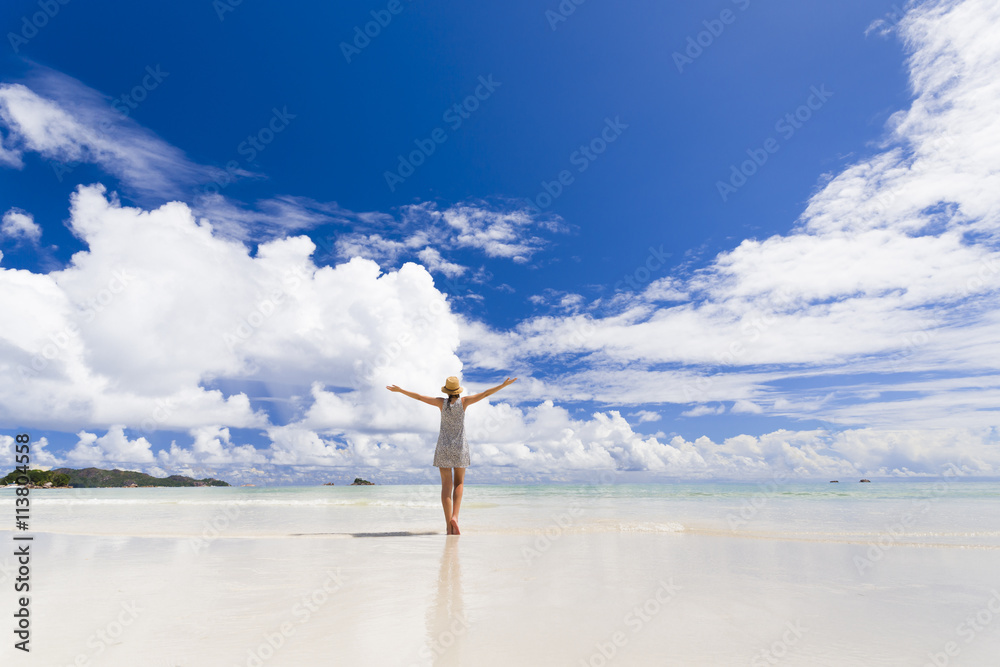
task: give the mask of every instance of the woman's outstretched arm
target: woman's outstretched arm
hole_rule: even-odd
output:
[[[464,407],[467,407],[493,394],[515,382],[517,378],[511,379],[509,376],[503,383],[479,393],[467,397],[462,400]]]
[[[395,385],[385,387],[390,391],[400,393],[417,400],[440,408],[443,404],[443,398],[437,397],[429,397],[405,390]]]

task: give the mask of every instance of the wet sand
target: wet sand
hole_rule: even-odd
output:
[[[462,537],[402,531],[219,538],[199,544],[188,537],[142,537],[37,533],[33,544],[32,649],[30,657],[12,649],[11,633],[0,651],[4,664],[58,665],[233,666],[340,664],[409,665],[805,665],[925,665],[937,654],[952,664],[989,665],[1000,652],[1000,576],[996,549],[897,545],[861,573],[856,559],[866,551],[857,544],[686,533],[561,533],[548,540],[542,533],[480,533],[464,525]],[[11,557],[4,563],[2,613],[12,627]]]

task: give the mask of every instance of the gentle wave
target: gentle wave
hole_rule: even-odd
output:
[[[945,494],[933,495],[933,484],[898,483],[859,488],[851,497],[814,485],[809,494],[801,493],[805,484],[782,490],[795,495],[769,494],[752,485],[713,484],[695,485],[524,486],[470,485],[463,500],[463,533],[502,536],[530,540],[560,535],[617,534],[626,539],[643,536],[655,539],[697,535],[749,539],[836,543],[858,545],[924,546],[997,549],[1000,544],[1000,516],[995,511],[994,493],[1000,484],[984,483],[954,484]],[[189,539],[214,532],[220,538],[342,537],[410,535],[412,531],[443,535],[438,485],[384,486],[349,489],[345,487],[88,489],[46,491],[32,494],[32,529],[60,534]],[[9,490],[0,494],[0,512],[14,504],[14,494]]]
[[[474,539],[477,534],[529,539],[534,543],[556,541],[566,536],[580,536],[606,534],[662,536],[685,535],[772,541],[790,541],[850,545],[867,548],[877,545],[886,534],[866,532],[813,531],[805,532],[774,530],[737,531],[685,525],[678,522],[622,521],[592,520],[562,525],[524,525],[468,522],[465,526],[465,534]],[[343,539],[363,537],[444,536],[434,523],[424,521],[402,524],[391,522],[382,526],[382,530],[358,527],[354,530],[331,531],[318,525],[300,532],[289,532],[287,527],[241,525],[237,522],[222,524],[217,530],[206,521],[198,521],[190,527],[165,526],[160,530],[150,530],[150,525],[130,526],[126,529],[105,527],[82,528],[78,525],[68,525],[51,530],[34,530],[38,534],[49,534],[112,537],[119,539],[144,538],[192,540],[265,539],[301,538],[306,539]],[[949,548],[987,550],[1000,550],[1000,531],[956,532],[922,532],[891,538],[883,548]]]
[[[317,538],[339,538],[384,536],[389,537],[429,535],[445,535],[441,530],[401,530],[338,532],[321,531],[292,533],[272,531],[251,532],[239,527],[225,527],[219,531],[199,526],[193,533],[170,530],[155,532],[147,530],[141,532],[134,528],[125,533],[118,531],[82,530],[70,528],[63,530],[34,530],[36,534],[82,535],[127,538],[207,539],[211,541],[229,539]],[[466,535],[495,535],[532,537],[554,540],[564,535],[577,535],[619,533],[644,533],[673,534],[686,532],[686,527],[678,523],[659,523],[640,522],[636,523],[596,523],[576,524],[562,528],[544,527],[483,525],[466,528]]]
[[[476,533],[515,535],[537,535],[552,538],[566,534],[615,533],[679,533],[688,530],[684,525],[674,522],[661,523],[657,522],[616,522],[596,520],[597,521],[578,522],[561,526],[554,524],[543,526],[500,526],[493,524],[479,525],[472,529]]]
[[[684,532],[686,529],[684,525],[675,522],[663,523],[641,522],[634,523],[618,523],[618,532],[660,533],[677,532]]]
[[[432,501],[357,499],[333,499],[329,498],[306,500],[252,498],[248,499],[213,500],[126,499],[86,498],[58,499],[32,500],[36,506],[99,506],[103,505],[118,506],[217,506],[306,507],[340,506],[383,507],[440,508],[440,501],[436,499]],[[500,506],[495,503],[472,502],[466,501],[462,506],[469,508],[490,508]]]

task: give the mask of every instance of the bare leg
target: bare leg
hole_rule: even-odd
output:
[[[445,517],[447,529],[447,534],[452,534],[451,520],[453,513],[453,503],[452,496],[453,492],[452,473],[451,468],[439,468],[442,486],[441,491],[441,499]]]
[[[463,493],[464,489],[464,478],[465,468],[454,468],[453,504],[452,502],[453,510],[449,524],[452,534],[460,534],[457,521]]]

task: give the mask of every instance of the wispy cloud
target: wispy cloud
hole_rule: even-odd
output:
[[[985,0],[931,2],[912,6],[896,27],[907,49],[914,98],[910,108],[893,115],[883,144],[873,156],[855,163],[825,183],[787,234],[744,241],[685,278],[670,277],[670,293],[679,303],[658,303],[663,287],[658,283],[568,315],[533,318],[506,332],[492,332],[482,324],[468,323],[463,353],[489,368],[531,359],[548,388],[591,387],[594,400],[669,402],[748,401],[767,413],[824,418],[849,424],[996,422],[990,387],[975,388],[977,378],[998,370],[1000,278],[1000,43],[994,37],[1000,26],[1000,7]],[[946,388],[934,383],[912,388],[920,398],[872,400],[840,387],[865,372],[868,389],[891,391],[901,373],[930,371],[966,377],[969,386]],[[585,357],[589,362],[577,372],[558,371],[558,360]],[[823,376],[823,394],[792,381]],[[623,375],[647,392],[619,392]],[[674,384],[655,387],[668,374]]]
[[[67,75],[34,63],[23,82],[0,84],[0,135],[0,165],[21,169],[25,152],[35,152],[54,163],[56,176],[64,176],[81,164],[94,164],[119,180],[122,191],[141,203],[154,205],[171,200],[189,201],[196,215],[209,221],[217,233],[242,241],[257,242],[316,228],[325,244],[318,253],[331,259],[368,258],[396,267],[400,261],[426,259],[431,269],[453,278],[467,269],[444,255],[451,251],[469,249],[488,257],[524,263],[547,244],[539,232],[554,233],[566,230],[555,214],[533,214],[525,208],[507,204],[499,206],[480,201],[463,203],[440,210],[434,203],[420,203],[403,207],[398,214],[348,211],[335,203],[282,194],[248,205],[218,191],[217,183],[230,183],[235,178],[256,179],[262,175],[238,166],[228,168],[199,164],[115,107],[121,103]]]
[[[454,262],[442,260],[443,254],[466,250],[476,252],[488,258],[507,259],[522,265],[549,244],[545,236],[568,231],[568,227],[556,216],[549,214],[537,214],[526,208],[519,208],[516,203],[503,204],[504,208],[482,201],[457,204],[443,209],[430,202],[402,207],[398,218],[378,218],[360,226],[360,231],[338,235],[335,241],[338,256],[343,259],[355,256],[365,257],[393,266],[407,259],[426,257],[430,260],[429,268],[453,278],[468,269]]]
[[[265,241],[328,225],[341,232],[357,216],[333,203],[319,202],[309,198],[284,195],[258,201],[253,207],[217,193],[207,193],[197,196],[192,208],[197,217],[207,219],[217,232],[227,237],[243,241]]]
[[[7,166],[23,167],[23,155],[27,150],[64,165],[95,164],[119,179],[125,188],[140,197],[169,198],[185,196],[191,186],[208,181],[220,174],[222,170],[193,162],[181,151],[113,108],[111,99],[84,85],[75,79],[45,67],[35,65],[25,83],[0,83],[0,120],[7,132],[0,155]]]

